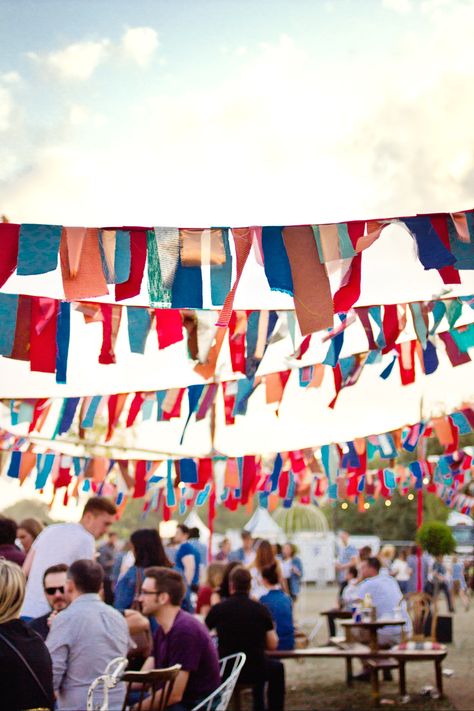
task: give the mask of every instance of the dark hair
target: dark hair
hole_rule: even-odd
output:
[[[156,529],[148,528],[140,529],[132,533],[130,540],[133,546],[135,554],[135,565],[140,568],[147,568],[153,566],[157,566],[170,568],[172,565],[165,553],[163,545],[159,534]]]
[[[41,533],[44,527],[42,523],[38,519],[31,517],[23,520],[18,524],[17,529],[21,528],[28,532],[34,540]]]
[[[350,566],[348,569],[348,571],[351,576],[351,577],[356,578],[358,577],[358,571],[356,566]]]
[[[17,533],[17,524],[13,519],[2,516],[0,516],[0,544],[15,544],[15,541]]]
[[[99,496],[95,496],[90,498],[85,505],[83,511],[83,515],[87,513],[98,514],[103,513],[107,513],[111,515],[115,515],[117,513],[117,509],[114,503],[109,499],[105,497]]]
[[[104,575],[101,565],[92,560],[84,559],[75,561],[69,568],[67,575],[74,583],[78,591],[84,594],[91,593],[98,593],[102,587]]]
[[[262,578],[266,580],[269,584],[274,585],[278,584],[279,580],[278,569],[276,563],[264,567],[261,572]]]
[[[43,587],[45,582],[46,577],[50,574],[59,573],[68,571],[68,566],[65,564],[59,564],[48,567],[43,574]]]
[[[416,545],[412,545],[410,549],[410,553],[413,555],[417,555],[418,551],[418,546]]]
[[[229,579],[232,571],[237,567],[241,565],[239,561],[230,561],[225,568],[223,578],[219,590],[220,597],[223,599],[230,597]]]
[[[367,565],[378,572],[380,571],[381,567],[381,563],[379,559],[375,557],[368,557],[366,561]]]
[[[251,586],[251,576],[250,571],[243,567],[244,566],[239,565],[232,570],[229,581],[232,588],[233,593],[248,594],[250,590]]]
[[[360,560],[366,560],[370,557],[372,553],[372,548],[368,545],[364,545],[366,546],[361,547],[359,551],[359,556]]]
[[[178,529],[179,528],[182,532],[184,534],[188,536],[190,535],[190,529],[184,524],[178,524],[176,528]]]
[[[193,527],[189,529],[188,530],[189,538],[194,539],[199,539],[200,537],[200,532],[198,527]]]
[[[244,529],[243,529],[241,533],[241,538],[244,539],[251,539],[252,537],[252,533]]]
[[[186,590],[183,578],[177,571],[164,567],[150,567],[145,570],[145,577],[155,580],[156,591],[160,593],[164,592],[169,594],[171,605],[180,606],[185,594]]]

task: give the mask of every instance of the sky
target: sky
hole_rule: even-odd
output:
[[[0,13],[0,212],[12,221],[72,225],[172,225],[184,227],[318,223],[473,208],[474,166],[474,46],[472,42],[473,0],[153,0],[1,0]],[[390,228],[391,246],[381,241],[371,249],[375,266],[365,279],[362,303],[374,303],[373,292],[398,294],[379,301],[411,299],[414,287],[424,289],[419,298],[430,298],[443,287],[437,275],[425,283],[410,265],[403,281],[400,277],[397,228]],[[248,269],[236,304],[242,308],[261,293]],[[31,279],[24,292],[43,293],[45,282],[54,291],[52,276]],[[463,277],[463,293],[474,293],[472,273]],[[249,419],[236,436],[251,436],[255,420]],[[462,377],[456,372],[451,396],[463,389]],[[411,414],[418,406],[419,392],[407,398]],[[376,410],[378,382],[366,404]],[[11,377],[10,369],[0,369],[1,386]],[[436,386],[449,392],[449,374]],[[14,277],[5,290],[20,291]],[[347,418],[358,406],[350,399]],[[266,308],[291,305],[277,300]]]
[[[0,14],[0,209],[13,220],[71,224],[166,224],[189,226],[322,222],[442,210],[453,211],[472,207],[474,124],[474,50],[471,39],[474,3],[461,0],[302,0],[152,1],[2,0]]]

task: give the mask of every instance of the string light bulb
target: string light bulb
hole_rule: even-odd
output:
[[[364,509],[367,510],[370,508],[370,503],[366,502],[364,504]]]
[[[415,494],[411,493],[410,494],[409,493],[407,497],[408,499],[408,500],[412,501],[414,499],[414,495]]]
[[[341,509],[346,510],[348,508],[348,504],[347,502],[343,502],[341,505]]]
[[[388,498],[386,501],[385,499],[385,505],[386,507],[390,507],[391,506],[391,502]]]

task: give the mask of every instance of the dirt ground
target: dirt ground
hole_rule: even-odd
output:
[[[397,672],[394,673],[394,681],[381,683],[382,708],[393,709],[437,711],[452,709],[467,711],[474,711],[474,598],[471,610],[466,613],[458,601],[454,622],[453,644],[449,644],[449,652],[443,666],[445,670],[454,670],[451,677],[443,676],[445,699],[435,700],[420,694],[423,686],[435,686],[434,665],[430,663],[407,665],[407,683],[410,700],[402,704],[398,695]],[[356,711],[371,708],[370,684],[355,683],[351,689],[345,686],[345,668],[343,660],[312,659],[301,661],[285,661],[287,695],[286,700],[286,711]],[[318,613],[332,606],[336,598],[336,587],[319,588],[307,587],[297,604],[296,617],[301,627],[308,633],[319,619]],[[325,644],[328,635],[325,619],[311,645]],[[444,615],[444,600],[440,606],[440,613]],[[357,674],[357,662],[353,667]],[[245,707],[252,708],[246,702]]]

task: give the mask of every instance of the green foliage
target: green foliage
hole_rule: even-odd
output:
[[[43,501],[32,499],[24,499],[26,500],[21,500],[1,511],[2,515],[14,519],[17,523],[26,518],[32,517],[36,518],[45,524],[50,524],[56,522],[50,517],[48,505]]]
[[[328,530],[328,523],[325,515],[323,511],[312,505],[295,504],[288,508],[280,507],[274,512],[273,517],[276,523],[288,534],[297,533],[303,531],[324,532]]]
[[[370,505],[369,510],[362,512],[358,511],[357,505],[350,503],[347,509],[342,509],[340,502],[325,508],[325,512],[334,530],[343,529],[353,534],[377,535],[383,540],[399,540],[414,541],[417,527],[417,504],[416,499],[411,500],[395,491],[390,506],[386,506],[384,499],[379,499]],[[445,521],[449,512],[445,504],[434,495],[424,493],[424,521]]]
[[[448,555],[454,552],[456,547],[456,542],[449,527],[444,523],[437,521],[432,521],[423,524],[416,534],[416,540],[423,549],[433,556],[444,555]]]

